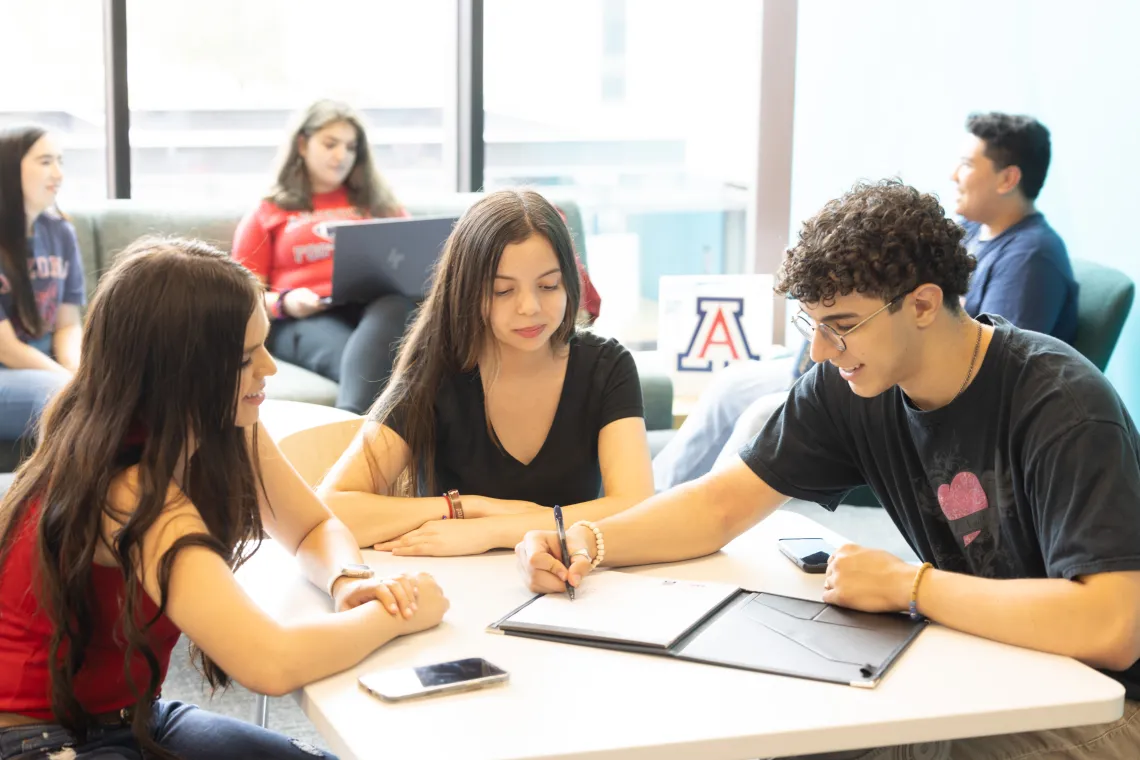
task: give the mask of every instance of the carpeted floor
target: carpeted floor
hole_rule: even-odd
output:
[[[188,653],[187,640],[183,637],[173,654],[168,675],[163,687],[163,698],[179,700],[196,704],[205,709],[255,723],[255,695],[244,688],[236,685],[211,697],[208,685],[190,663]],[[324,747],[324,742],[292,697],[270,699],[269,728],[320,747]]]

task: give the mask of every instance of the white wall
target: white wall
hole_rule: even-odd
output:
[[[1053,160],[1038,205],[1066,242],[1071,256],[1115,266],[1140,283],[1140,237],[1134,225],[1140,220],[1140,62],[1140,4],[1131,0],[1100,0],[1078,3],[1067,0],[963,0],[933,3],[896,0],[800,0],[799,12],[792,204],[793,228],[858,179],[893,176],[948,199],[952,193],[949,180],[969,112],[995,110],[1036,115],[1052,132]],[[1107,372],[1135,416],[1140,416],[1140,303],[1136,304]]]

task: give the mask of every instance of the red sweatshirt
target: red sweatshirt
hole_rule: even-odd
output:
[[[346,189],[342,187],[334,191],[312,195],[313,211],[285,211],[269,200],[263,200],[257,208],[243,219],[236,230],[232,253],[234,258],[267,282],[271,290],[280,291],[307,287],[323,297],[331,295],[333,243],[325,223],[329,221],[369,218],[349,203]],[[408,216],[401,208],[400,216]]]
[[[581,282],[580,304],[579,308],[589,314],[591,323],[597,319],[600,313],[601,297],[592,283],[583,264],[576,254],[575,256]],[[565,213],[561,209],[557,209],[563,221],[567,221]]]

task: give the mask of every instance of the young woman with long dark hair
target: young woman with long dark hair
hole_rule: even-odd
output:
[[[638,373],[631,355],[618,342],[577,329],[580,283],[571,235],[557,209],[536,192],[507,190],[489,194],[470,208],[456,226],[437,265],[431,290],[401,348],[392,382],[370,412],[369,421],[318,491],[362,544],[402,554],[457,555],[513,547],[529,529],[553,526],[550,506],[564,506],[568,520],[599,519],[629,507],[652,495],[652,479]]]
[[[348,104],[322,99],[312,104],[298,118],[281,149],[275,184],[259,205],[242,220],[235,234],[232,255],[267,284],[266,305],[273,322],[268,346],[275,357],[301,366],[339,383],[337,406],[359,414],[371,406],[391,372],[394,350],[416,305],[413,300],[399,294],[384,295],[371,303],[327,307],[321,299],[331,295],[333,245],[326,226],[331,221],[408,216],[376,166],[363,120]]]
[[[448,603],[429,575],[373,579],[350,534],[307,487],[258,422],[265,380],[276,368],[264,345],[268,330],[259,281],[227,255],[200,242],[152,238],[135,243],[102,280],[87,317],[83,355],[74,378],[46,408],[38,449],[21,467],[0,508],[0,757],[197,758],[312,757],[301,744],[252,725],[159,698],[172,648],[184,632],[208,682],[217,688],[234,680],[259,693],[280,695],[351,666],[394,637],[437,625]],[[256,547],[264,532],[295,554],[312,582],[330,593],[336,613],[300,623],[277,624],[237,584],[233,573]]]

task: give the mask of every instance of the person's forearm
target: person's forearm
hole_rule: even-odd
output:
[[[605,542],[605,554],[602,564],[606,566],[625,566],[678,561],[712,554],[779,508],[788,498],[769,486],[738,458],[735,462],[693,481],[654,496],[633,507],[597,522]],[[593,557],[595,549],[593,532],[584,527],[578,527],[575,541],[585,541]]]
[[[82,328],[78,325],[71,325],[57,330],[53,337],[53,352],[59,364],[67,370],[73,373],[78,370],[81,350]]]
[[[280,676],[271,680],[263,690],[272,695],[283,695],[357,664],[375,650],[400,634],[401,620],[385,611],[378,602],[373,601],[339,613],[326,615],[300,623],[284,625],[279,643],[275,646],[270,645],[274,652],[271,659]]]
[[[64,367],[42,352],[33,347],[16,340],[6,343],[0,348],[0,363],[11,369],[37,369],[68,373]]]
[[[495,528],[494,539],[494,548],[513,548],[530,530],[554,530],[555,526],[553,510],[543,510],[516,514],[476,518]],[[562,508],[566,529],[579,520],[598,521],[619,513],[634,506],[638,502],[634,499],[618,497],[605,497]]]
[[[364,562],[360,550],[350,530],[339,519],[331,518],[321,523],[308,534],[298,547],[296,556],[307,578],[320,589],[327,591],[329,582],[345,564],[358,564]]]
[[[448,511],[446,500],[442,497],[426,498],[397,497],[361,492],[320,491],[319,495],[342,523],[350,530],[358,546],[367,547],[399,537],[431,520],[438,519]]]
[[[731,493],[733,482],[714,473],[652,497],[638,505],[596,523],[603,532],[606,550],[604,566],[625,566],[677,561],[711,554],[783,503],[784,498],[758,513],[733,515],[728,506],[739,500],[740,495]]]
[[[1059,579],[994,580],[930,569],[924,574],[919,586],[917,600],[919,612],[932,620],[957,630],[1009,644],[1073,657],[1095,667],[1121,670],[1131,666],[1133,662],[1121,663],[1132,656],[1121,653],[1120,641],[1129,638],[1123,627],[1129,624],[1113,600],[1105,599],[1084,583]],[[909,605],[910,586],[903,577],[900,590],[905,595],[901,610]]]

